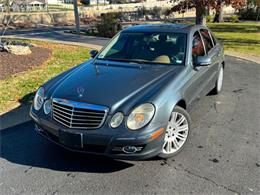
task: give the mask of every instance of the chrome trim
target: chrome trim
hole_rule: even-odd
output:
[[[52,114],[52,118],[56,121],[65,126],[69,128],[76,129],[97,129],[101,127],[104,123],[106,119],[109,109],[108,107],[104,106],[91,104],[82,102],[78,102],[70,100],[68,100],[60,98],[53,98],[52,101],[52,106],[53,110]],[[78,113],[87,114],[85,115],[81,115]],[[64,104],[65,108],[61,106],[59,106]],[[74,120],[74,117],[81,117],[79,118],[75,118]],[[94,125],[97,125],[94,127],[90,127]],[[78,109],[84,109],[82,110],[76,110]],[[88,111],[84,111],[85,108]],[[104,113],[99,113],[99,112],[103,112]],[[84,122],[80,121],[85,121],[85,124]]]
[[[81,148],[84,148],[84,144],[83,135],[82,133],[80,134],[81,138]]]

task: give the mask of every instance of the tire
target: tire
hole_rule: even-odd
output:
[[[218,73],[218,77],[216,81],[215,86],[212,91],[211,93],[214,95],[216,95],[220,93],[222,89],[224,77],[224,69],[222,65]]]
[[[182,150],[184,146],[187,142],[190,136],[191,119],[187,111],[179,106],[175,106],[175,107],[172,112],[164,135],[164,140],[162,144],[162,150],[160,154],[158,156],[162,158],[169,158],[176,155],[177,154]],[[182,116],[183,117],[185,118],[183,120]],[[182,128],[181,132],[180,128]]]

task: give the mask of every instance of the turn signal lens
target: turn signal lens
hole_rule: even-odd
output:
[[[135,121],[139,122],[139,123],[143,122],[145,118],[143,114],[136,114],[135,117]]]
[[[163,135],[163,133],[165,130],[165,128],[161,128],[155,132],[151,135],[151,140],[153,140],[160,136],[162,133]]]

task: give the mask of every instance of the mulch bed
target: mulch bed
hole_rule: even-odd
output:
[[[32,53],[29,55],[14,55],[7,52],[0,52],[0,80],[2,80],[10,76],[20,72],[23,72],[33,67],[42,65],[51,55],[51,50],[47,48],[37,47],[35,47],[35,46],[31,48]]]

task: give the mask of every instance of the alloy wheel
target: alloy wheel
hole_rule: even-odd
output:
[[[181,113],[174,111],[172,114],[170,119],[168,123],[164,139],[164,145],[163,143],[162,153],[165,154],[171,154],[175,153],[180,150],[186,141],[188,137],[189,130],[189,126],[187,118]]]

